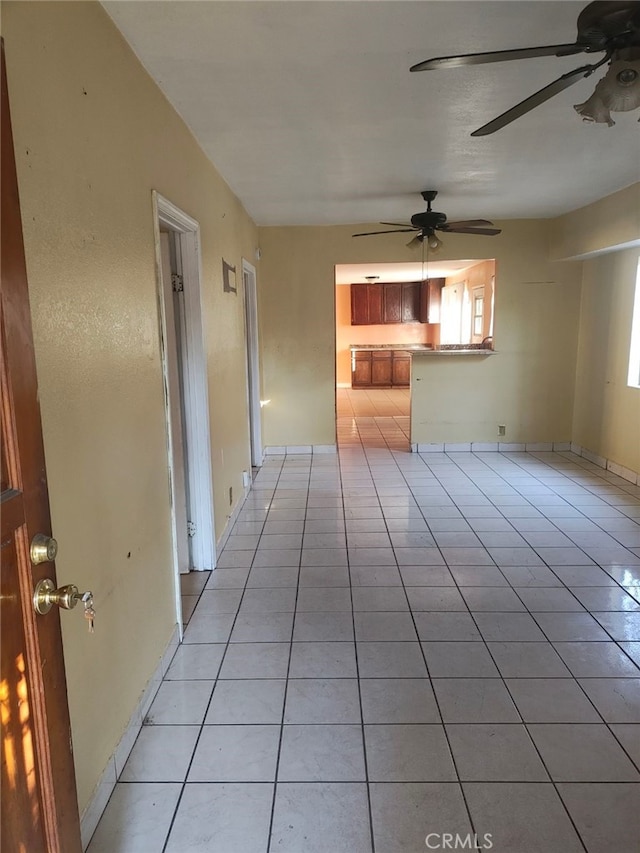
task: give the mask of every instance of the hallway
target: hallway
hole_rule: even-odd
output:
[[[443,833],[478,836],[478,846],[504,853],[633,853],[640,837],[638,794],[640,753],[640,489],[570,453],[408,454],[408,405],[376,391],[365,405],[351,393],[338,394],[339,455],[267,457],[213,573],[193,573],[183,578],[186,631],[92,841],[89,853],[388,853],[445,849]]]

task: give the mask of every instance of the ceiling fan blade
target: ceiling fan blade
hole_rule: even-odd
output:
[[[449,231],[451,228],[460,227],[458,226],[466,227],[493,226],[493,222],[492,221],[481,219],[472,219],[474,220],[456,221],[446,221],[445,226]]]
[[[410,233],[415,231],[417,229],[411,228],[407,228],[403,229],[397,229],[385,231],[368,232],[353,234],[352,237],[366,236],[370,236],[378,234],[399,233]]]
[[[450,228],[446,226],[436,229],[446,233],[460,233],[484,235],[490,235],[488,236],[496,235],[501,233],[501,229],[495,228],[487,228],[457,227],[452,227]]]
[[[475,131],[471,133],[471,137],[485,136],[493,133],[515,120],[575,83],[581,77],[587,77],[603,62],[592,65],[586,65],[575,69],[563,75],[551,83]]]
[[[399,228],[407,228],[411,227],[409,223],[384,222],[379,223],[382,225],[388,225],[395,226]]]
[[[569,44],[551,45],[468,54],[455,56],[437,57],[416,64],[409,68],[411,72],[475,65],[555,55],[570,55],[585,52],[585,46],[577,43]]]

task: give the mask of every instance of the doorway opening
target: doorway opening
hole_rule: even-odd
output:
[[[264,453],[262,444],[261,427],[259,352],[257,299],[256,268],[243,258],[242,264],[243,272],[245,323],[247,354],[247,382],[250,446],[252,469],[262,467]]]
[[[171,516],[175,577],[177,621],[182,626],[180,590],[180,574],[214,569],[216,560],[207,375],[201,304],[201,261],[198,223],[154,190],[153,199],[161,349],[163,366],[171,506]]]
[[[470,346],[488,346],[493,327],[493,294],[495,275],[495,261],[463,259],[405,263],[372,263],[335,265],[336,369],[336,429],[338,445],[358,444],[406,451],[410,450],[411,364],[415,351]]]

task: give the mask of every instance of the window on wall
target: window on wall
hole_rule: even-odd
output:
[[[640,260],[637,268],[635,292],[629,362],[628,385],[632,387],[640,388]]]
[[[440,345],[466,345],[470,344],[479,345],[485,342],[492,341],[495,287],[495,261],[491,259],[473,261],[460,273],[446,277],[441,293],[440,330]]]

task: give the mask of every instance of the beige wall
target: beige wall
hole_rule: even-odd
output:
[[[437,257],[441,260],[476,258],[485,253],[496,260],[495,343],[498,354],[478,361],[460,360],[452,364],[431,358],[422,386],[413,385],[412,416],[412,441],[421,443],[447,441],[497,441],[497,423],[507,424],[507,441],[570,441],[571,433],[580,288],[579,264],[548,262],[549,225],[543,220],[501,222],[502,235],[491,238],[449,234]],[[264,410],[265,445],[326,444],[334,442],[334,264],[409,261],[417,259],[394,234],[356,241],[350,235],[366,227],[354,226],[261,228],[262,260],[261,324],[263,331],[264,395],[272,401]]]
[[[576,384],[576,397],[572,440],[590,451],[638,473],[640,469],[640,389],[627,386],[630,340],[635,288],[640,252],[637,248],[604,255],[584,262]]]
[[[97,614],[95,635],[89,637],[80,610],[62,616],[80,809],[84,808],[170,637],[175,624],[165,420],[159,342],[151,194],[155,188],[201,224],[206,351],[208,356],[216,527],[219,537],[230,513],[228,489],[242,495],[242,470],[249,466],[242,297],[222,293],[221,258],[239,267],[243,256],[253,259],[258,238],[255,227],[97,3],[7,3],[3,3],[3,24],[29,280],[54,533],[59,542],[58,580],[93,590]]]
[[[551,221],[549,253],[550,257],[556,259],[582,258],[597,252],[607,252],[617,247],[622,248],[640,240],[640,181],[629,187],[608,196],[594,203]]]

